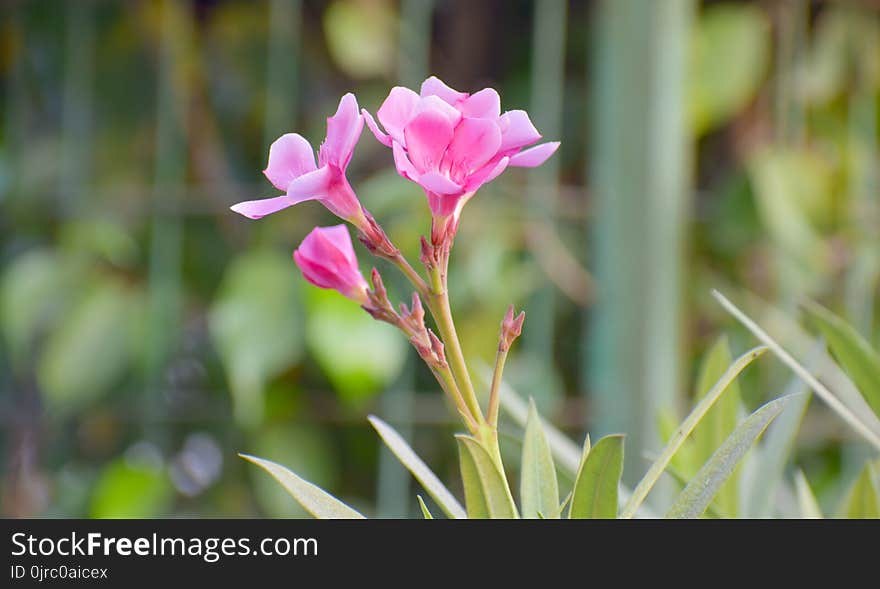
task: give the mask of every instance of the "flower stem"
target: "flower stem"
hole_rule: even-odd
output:
[[[509,349],[506,349],[500,345],[497,351],[493,376],[490,391],[487,415],[488,422],[492,428],[497,429],[500,404],[500,387],[502,380],[502,376]]]
[[[428,300],[428,306],[433,315],[444,344],[448,352],[448,363],[463,395],[465,401],[470,412],[480,424],[485,422],[466,364],[451,312],[447,290],[444,288],[441,293],[432,292]]]
[[[470,412],[461,395],[454,378],[448,367],[444,369],[438,369],[432,368],[435,377],[438,381],[443,389],[452,400],[471,433],[477,435],[479,431],[479,426]]]
[[[406,276],[416,289],[416,290],[422,298],[427,298],[430,292],[426,283],[419,273],[415,270],[404,256],[398,251],[396,256],[390,259],[401,271]]]

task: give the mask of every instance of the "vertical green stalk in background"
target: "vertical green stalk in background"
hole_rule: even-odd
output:
[[[163,433],[156,430],[162,399],[163,373],[170,354],[175,348],[181,316],[181,255],[183,230],[178,201],[187,179],[186,173],[188,160],[187,115],[192,54],[192,15],[190,2],[165,0],[161,4],[161,28],[158,40],[158,86],[154,191],[152,202],[153,212],[149,256],[149,318],[147,325],[145,371],[146,399],[143,414],[147,429],[154,437]]]
[[[560,139],[562,128],[567,0],[541,0],[535,4],[532,50],[531,116],[536,126],[545,136],[554,140]],[[544,366],[554,366],[555,288],[549,284],[539,288],[527,306],[529,326],[524,335],[525,351]],[[551,230],[555,224],[556,210],[559,188],[558,179],[561,161],[558,156],[549,160],[542,166],[530,172],[527,190],[531,203],[529,220],[548,225]]]
[[[593,230],[598,297],[589,328],[587,382],[592,402],[591,427],[596,436],[610,432],[626,432],[631,456],[658,449],[659,441],[655,420],[660,410],[672,410],[678,396],[682,355],[681,313],[686,211],[689,202],[691,145],[684,109],[688,43],[694,0],[605,0],[598,5],[593,81],[594,95],[591,154],[592,187],[597,201]],[[644,469],[644,462],[629,460],[625,477],[632,482]]]
[[[92,126],[91,108],[94,77],[94,26],[94,4],[92,0],[67,4],[65,20],[67,30],[62,115],[61,158],[60,162],[59,189],[60,209],[69,215],[75,214],[90,171]]]
[[[268,17],[269,38],[268,43],[265,116],[264,121],[264,134],[265,155],[268,155],[268,146],[287,129],[293,127],[298,110],[299,63],[300,57],[302,11],[301,0],[271,0],[269,4]]]
[[[398,82],[407,87],[417,87],[426,76],[429,68],[433,6],[433,0],[402,0],[400,8],[398,62]],[[384,444],[380,448],[379,466],[377,481],[377,516],[385,518],[406,518],[409,514],[411,476]],[[397,382],[381,396],[381,413],[405,439],[411,439],[415,381],[414,358],[411,351],[406,366]]]

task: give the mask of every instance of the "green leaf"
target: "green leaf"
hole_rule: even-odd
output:
[[[685,488],[673,504],[666,516],[668,518],[695,518],[701,516],[715,496],[718,490],[729,477],[745,454],[757,440],[774,418],[780,414],[786,405],[801,394],[794,394],[773,400],[761,407],[740,424],[718,449]]]
[[[464,509],[450,492],[430,469],[418,456],[401,436],[389,425],[375,416],[368,416],[369,421],[391,451],[419,482],[448,517],[456,519],[466,518],[467,516]]]
[[[757,465],[744,492],[743,512],[739,516],[749,518],[765,518],[771,516],[772,499],[782,479],[785,467],[795,445],[796,437],[812,396],[808,391],[790,403],[769,427],[760,446],[755,449]],[[805,387],[797,377],[786,389],[786,393],[802,392]],[[730,485],[730,480],[725,486]]]
[[[753,361],[765,352],[766,348],[762,346],[752,349],[741,356],[732,364],[706,396],[702,398],[673,434],[655,462],[651,466],[646,474],[634,489],[621,514],[621,518],[626,519],[633,517],[635,513],[676,453],[687,438],[713,405],[729,387],[739,374]]]
[[[422,513],[425,520],[429,520],[434,519],[433,516],[429,510],[421,496],[417,494],[417,499]]]
[[[795,475],[795,482],[798,506],[799,506],[800,517],[806,519],[822,519],[823,515],[813,492],[807,479],[802,471],[798,470]]]
[[[822,332],[832,353],[852,380],[874,412],[880,417],[880,356],[871,346],[854,328],[841,318],[820,305],[810,302],[805,304],[805,308],[811,319]]]
[[[733,316],[763,343],[785,364],[798,376],[836,413],[849,425],[877,449],[880,450],[880,432],[876,432],[872,429],[873,425],[877,420],[877,416],[872,413],[869,407],[865,407],[864,412],[847,405],[832,391],[805,368],[774,339],[754,321],[718,291],[712,291],[713,295],[723,308]],[[856,394],[859,400],[864,400]]]
[[[569,517],[573,519],[613,519],[617,517],[618,503],[618,489],[623,468],[624,435],[610,435],[601,438],[591,449],[587,443],[576,478],[571,500]]]
[[[135,297],[126,287],[113,280],[105,280],[94,285],[63,319],[49,337],[39,363],[37,375],[47,403],[52,409],[65,412],[84,407],[109,391],[122,377],[132,361],[132,327],[136,305]]]
[[[540,417],[535,406],[534,401],[530,398],[529,407],[529,414],[526,425],[522,453],[520,498],[523,518],[537,518],[539,513],[550,518],[559,508],[559,492],[556,471],[551,451],[542,427]]]
[[[393,382],[401,372],[406,356],[406,340],[387,324],[376,321],[355,303],[333,291],[309,287],[307,299],[308,310],[306,332],[306,340],[309,350],[324,373],[342,399],[356,405],[375,395]]]
[[[324,429],[306,424],[289,425],[283,422],[262,425],[262,426],[250,436],[246,453],[258,456],[271,456],[275,462],[281,464],[301,477],[322,488],[335,488],[339,487],[340,471],[339,460],[332,439]],[[297,502],[292,501],[288,492],[273,479],[253,469],[251,475],[254,496],[261,510],[266,516],[276,518],[309,518],[313,517]]]
[[[736,429],[741,399],[740,389],[737,381],[733,381],[726,392],[712,407],[693,432],[695,465],[692,470],[684,471],[687,477],[693,476],[698,468],[705,463],[724,441]],[[726,337],[721,336],[705,355],[698,377],[697,386],[697,398],[705,397],[731,364],[732,358]],[[737,473],[734,473],[720,490],[715,500],[718,509],[725,517],[736,518],[738,500]]]
[[[849,492],[845,501],[841,515],[850,519],[880,519],[880,491],[877,486],[876,477],[871,464],[867,463]]]
[[[486,519],[490,518],[490,514],[488,505],[482,485],[479,472],[475,461],[469,449],[459,440],[458,443],[460,462],[460,467],[467,511],[468,519]]]
[[[510,519],[519,517],[505,480],[489,454],[475,438],[461,434],[455,436],[458,443],[464,489],[469,519]]]
[[[273,462],[245,454],[240,454],[241,457],[261,467],[279,482],[288,492],[295,499],[311,514],[318,519],[364,519],[364,516],[344,503],[317,486],[304,480],[286,468]]]
[[[231,263],[226,271],[220,293],[210,312],[209,321],[210,332],[220,354],[229,380],[236,418],[246,426],[260,423],[264,409],[264,391],[266,383],[300,359],[303,347],[296,270],[289,257],[270,251],[255,251],[240,256]]]
[[[701,134],[724,123],[745,107],[753,99],[769,66],[770,24],[765,12],[758,7],[731,3],[707,6],[694,28],[694,36],[691,46],[691,60],[689,72],[688,105],[692,126],[696,133]]]
[[[101,474],[94,489],[91,504],[91,518],[149,518],[161,516],[170,505],[173,494],[172,485],[160,464],[152,464],[124,459],[119,459],[106,467]]]
[[[580,464],[582,449],[565,434],[542,418],[543,428],[560,474],[573,482]],[[514,422],[524,428],[528,417],[528,404],[506,382],[502,382],[500,389],[501,406]],[[478,373],[486,387],[490,384],[493,370],[484,364]],[[619,490],[619,500],[622,505],[628,501],[632,493],[625,485],[621,484]],[[647,505],[642,504],[637,511],[639,516],[648,518],[657,517]]]

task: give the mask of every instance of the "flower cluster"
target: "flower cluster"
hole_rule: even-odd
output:
[[[393,88],[374,116],[359,107],[354,94],[343,95],[335,114],[327,119],[327,132],[316,158],[312,145],[298,133],[285,134],[271,145],[265,176],[283,195],[238,203],[231,210],[255,220],[305,201],[314,200],[357,229],[361,241],[370,252],[395,264],[415,286],[410,307],[402,303],[397,310],[390,302],[378,271],[373,268],[370,285],[361,274],[347,226],[315,227],[292,255],[307,281],[319,287],[333,289],[360,304],[369,314],[402,330],[434,373],[472,432],[487,424],[477,401],[451,318],[446,283],[449,254],[463,207],[483,185],[496,178],[509,167],[536,167],[548,159],[560,145],[555,141],[533,146],[542,138],[524,110],[501,111],[499,94],[489,87],[473,94],[456,91],[434,76],[423,82],[419,93],[404,87]],[[423,188],[432,216],[430,239],[423,238],[421,259],[427,279],[410,265],[358,198],[345,175],[365,123],[377,140],[391,149],[397,173]],[[514,320],[511,309],[502,325],[499,353],[504,355],[522,328],[522,313]],[[423,299],[434,319],[439,335],[425,326]]]

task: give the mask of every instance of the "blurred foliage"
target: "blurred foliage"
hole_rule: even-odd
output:
[[[0,335],[0,478],[3,514],[69,516],[302,515],[271,479],[240,462],[235,453],[245,450],[289,466],[369,514],[374,507],[379,443],[365,419],[392,385],[414,391],[410,419],[417,426],[416,447],[438,471],[455,472],[450,416],[426,369],[402,377],[409,346],[392,328],[371,320],[347,300],[311,287],[297,273],[289,254],[311,226],[335,221],[314,202],[257,222],[228,213],[230,203],[275,193],[261,174],[270,140],[285,132],[299,131],[317,146],[340,93],[356,90],[361,106],[375,112],[400,70],[400,3],[389,0],[224,2],[215,0],[58,3],[34,0],[3,4],[0,22]],[[689,208],[684,300],[687,391],[699,397],[725,357],[752,344],[709,297],[709,288],[743,289],[791,311],[803,297],[814,298],[850,324],[870,348],[878,349],[880,65],[880,14],[870,2],[703,3],[692,24],[686,108],[694,143],[694,195]],[[521,304],[542,286],[554,287],[553,348],[545,356],[513,351],[507,378],[551,420],[577,439],[592,417],[581,369],[592,292],[573,292],[548,265],[560,260],[590,271],[597,261],[587,246],[598,223],[587,162],[608,145],[590,145],[594,3],[567,3],[562,135],[559,196],[550,208],[556,242],[536,237],[525,172],[511,169],[467,205],[450,271],[455,309],[467,356],[492,362],[501,314],[509,302]],[[428,32],[431,70],[459,89],[499,88],[505,108],[530,108],[532,2],[490,1],[485,9],[460,0],[436,4]],[[823,514],[868,513],[877,473],[864,467],[864,451],[822,410],[810,407],[786,470],[802,469]],[[365,132],[348,174],[362,200],[412,260],[430,217],[419,189],[393,172],[390,153]],[[673,465],[683,475],[693,474],[736,418],[787,386],[789,376],[769,361],[743,375],[738,393],[716,409]],[[153,238],[167,221],[178,223],[181,239],[166,261],[180,275],[172,330],[160,334],[167,357],[153,366],[150,334],[162,326],[155,310],[174,278],[158,272]],[[387,265],[377,263],[395,300],[409,295]],[[729,514],[736,509],[726,486],[713,508]],[[519,453],[519,431],[505,430],[505,452]],[[169,80],[171,101],[160,100],[159,80]],[[287,14],[290,26],[271,26],[272,15]],[[357,245],[364,271],[375,262]],[[803,19],[779,7],[800,5]],[[179,152],[169,171],[162,155]],[[660,417],[677,424],[680,414]]]
[[[689,113],[693,130],[700,135],[727,122],[751,102],[768,70],[770,58],[771,28],[768,15],[757,6],[737,4],[718,4],[707,7],[694,29],[691,45],[691,60],[689,72]]]
[[[287,257],[273,251],[254,250],[230,261],[221,289],[209,316],[211,331],[227,370],[236,416],[243,425],[254,427],[263,421],[263,392],[268,381],[299,360],[302,354],[303,336],[299,306],[298,284]]]

